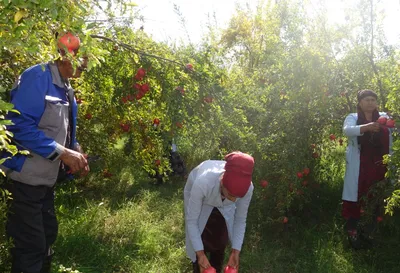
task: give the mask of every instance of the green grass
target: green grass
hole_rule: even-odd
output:
[[[190,261],[185,257],[184,244],[184,232],[182,191],[184,186],[184,181],[175,180],[161,186],[152,186],[146,178],[141,178],[141,183],[135,181],[126,169],[122,176],[122,187],[116,182],[119,178],[100,182],[90,181],[77,186],[78,190],[71,185],[59,189],[57,200],[59,206],[60,234],[56,244],[57,255],[56,260],[58,264],[77,269],[81,272],[152,272],[156,273],[167,272],[190,272]],[[332,181],[325,183],[312,199],[311,204],[301,211],[292,214],[287,225],[273,220],[274,208],[261,198],[261,189],[257,187],[250,209],[245,243],[241,256],[241,272],[253,273],[306,272],[400,272],[397,254],[400,249],[398,245],[399,237],[397,230],[388,224],[381,227],[376,247],[370,250],[354,251],[349,248],[343,232],[343,222],[340,216],[340,203],[341,185]],[[387,221],[394,225],[397,219],[393,218]]]
[[[124,192],[112,191],[108,190],[110,196],[99,190],[97,199],[91,194],[95,192],[88,187],[88,194],[84,191],[71,195],[69,190],[61,191],[56,202],[64,204],[69,203],[68,207],[62,206],[59,213],[60,225],[60,233],[55,250],[63,255],[58,258],[59,263],[69,267],[73,264],[82,272],[182,272],[186,261],[184,253],[184,237],[182,203],[182,187],[178,184],[158,187],[145,184],[140,186],[133,184]],[[90,201],[83,196],[90,194]],[[114,181],[109,180],[111,185]]]

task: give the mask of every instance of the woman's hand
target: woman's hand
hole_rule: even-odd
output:
[[[370,122],[370,123],[362,125],[361,124],[360,133],[371,132],[379,132],[380,128],[380,124],[377,122]]]
[[[237,270],[238,270],[239,266],[239,257],[240,251],[233,248],[229,258],[227,265]]]
[[[196,252],[197,262],[200,268],[200,272],[202,272],[206,269],[212,266],[210,264],[208,259],[204,252],[205,251],[198,251]]]

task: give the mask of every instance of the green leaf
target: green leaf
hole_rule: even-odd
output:
[[[5,158],[1,158],[0,161],[0,165],[2,165],[6,160],[11,159],[11,157],[7,157]]]
[[[21,19],[28,16],[28,12],[24,10],[20,10],[16,12],[14,16],[14,22],[18,24]]]
[[[89,30],[95,27],[97,24],[96,22],[91,22],[93,23],[89,23],[86,28],[88,30]]]
[[[0,125],[12,125],[13,124],[11,120],[0,120]]]
[[[30,153],[30,152],[26,150],[23,150],[19,151],[20,154],[25,155],[29,155]]]
[[[10,103],[8,103],[0,99],[0,110],[3,111],[9,111],[13,109],[14,107],[14,105]]]

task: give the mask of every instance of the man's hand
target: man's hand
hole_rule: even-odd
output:
[[[89,155],[85,154],[82,148],[79,143],[76,143],[73,149],[75,151],[83,155],[89,164],[88,156]],[[86,169],[82,171],[81,170],[80,176],[83,177],[87,175],[90,170],[89,166],[88,164],[87,169]]]
[[[64,164],[68,166],[72,174],[76,173],[80,171],[81,172],[81,176],[86,176],[88,173],[90,169],[89,168],[88,163],[84,155],[80,153],[73,150],[69,149],[66,148],[60,157],[60,159]]]
[[[210,267],[211,267],[211,265],[208,260],[207,256],[205,255],[204,251],[198,251],[196,252],[197,262],[200,268],[200,272],[202,272],[206,269]]]
[[[229,258],[227,265],[237,270],[239,269],[239,257],[240,251],[233,248]]]

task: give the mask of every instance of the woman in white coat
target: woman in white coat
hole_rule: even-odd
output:
[[[386,126],[380,125],[377,121],[380,116],[387,116],[386,113],[378,112],[377,96],[376,93],[370,90],[360,90],[357,96],[358,103],[357,108],[357,113],[349,114],[344,121],[343,130],[344,134],[348,137],[348,146],[346,152],[346,169],[342,199],[343,199],[342,214],[346,221],[346,229],[349,241],[352,247],[356,249],[362,248],[365,242],[371,242],[369,236],[372,230],[359,230],[358,224],[361,216],[361,212],[362,208],[365,204],[364,199],[373,197],[369,192],[372,185],[384,179],[386,171],[386,167],[383,163],[383,156],[389,153],[389,149],[391,141],[390,131]]]
[[[190,172],[184,191],[185,224],[186,236],[186,250],[188,257],[193,261],[193,272],[202,272],[211,266],[215,268],[217,272],[221,272],[224,259],[224,253],[229,239],[232,246],[232,250],[227,265],[234,268],[238,269],[239,265],[239,255],[242,245],[245,232],[248,208],[251,200],[254,186],[251,181],[254,164],[254,159],[250,155],[239,152],[234,152],[225,156],[225,160],[208,160],[203,162]]]

